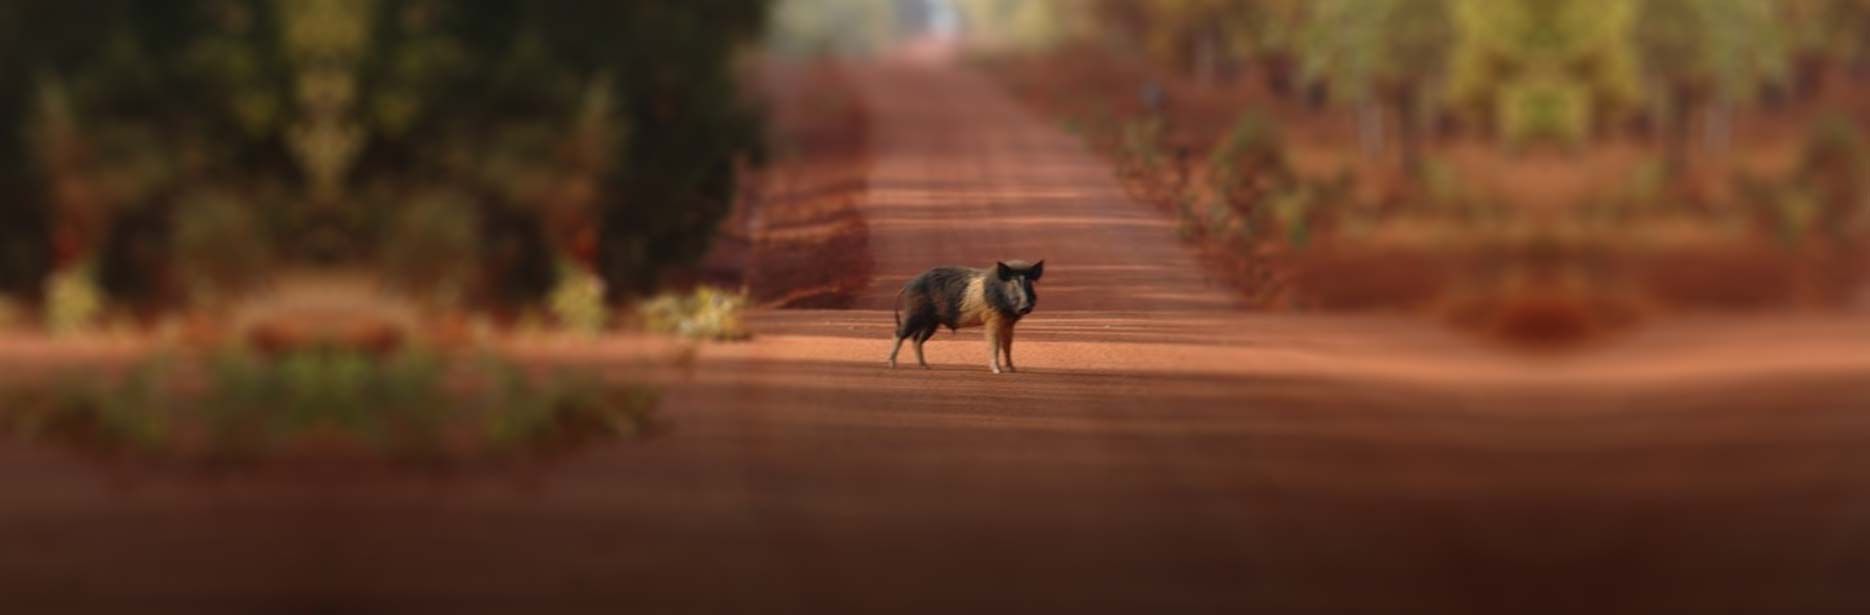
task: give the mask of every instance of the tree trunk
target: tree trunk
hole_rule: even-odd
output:
[[[1733,133],[1733,113],[1732,104],[1723,99],[1718,98],[1708,105],[1704,112],[1704,150],[1709,156],[1717,158],[1724,156],[1729,151]]]
[[[1383,106],[1375,100],[1371,99],[1360,103],[1359,110],[1358,128],[1359,140],[1363,154],[1367,158],[1378,158],[1384,146],[1383,123]]]
[[[1799,103],[1814,100],[1823,89],[1829,66],[1827,59],[1821,54],[1814,52],[1805,52],[1798,55],[1794,62],[1793,77],[1793,96]]]
[[[1684,84],[1675,84],[1670,89],[1670,95],[1665,105],[1666,113],[1662,120],[1664,124],[1663,134],[1665,154],[1665,161],[1670,173],[1679,173],[1685,171],[1688,161],[1688,148],[1692,130],[1689,120],[1694,107],[1692,87]]]
[[[1205,27],[1195,39],[1194,61],[1197,84],[1203,88],[1212,87],[1218,81],[1219,65],[1219,46],[1212,32]]]
[[[1298,89],[1294,85],[1294,62],[1289,53],[1282,51],[1274,51],[1263,54],[1260,59],[1260,66],[1263,73],[1264,84],[1269,92],[1276,98],[1283,100],[1292,100],[1296,102],[1303,102]]]
[[[1407,174],[1413,176],[1420,170],[1422,155],[1419,103],[1415,86],[1401,86],[1396,93],[1394,105],[1397,111],[1397,141],[1399,152],[1399,160],[1403,170]]]

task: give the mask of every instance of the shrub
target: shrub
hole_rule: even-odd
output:
[[[1163,142],[1165,131],[1165,120],[1157,114],[1130,121],[1124,124],[1121,131],[1120,156],[1123,167],[1130,172],[1145,173],[1159,169],[1165,162]]]
[[[96,280],[91,263],[85,263],[53,274],[47,279],[45,318],[47,329],[55,335],[66,335],[84,332],[96,325],[103,308],[103,293]]]
[[[1188,192],[1183,192],[1175,195],[1173,205],[1178,215],[1178,222],[1177,229],[1178,235],[1185,239],[1191,239],[1203,236],[1208,232],[1206,222],[1198,210],[1200,201],[1199,197]]]
[[[1498,102],[1498,129],[1510,147],[1520,148],[1543,140],[1569,147],[1580,146],[1588,134],[1591,122],[1591,93],[1585,86],[1559,79],[1527,79],[1504,87]]]
[[[1863,178],[1867,157],[1866,145],[1856,123],[1847,116],[1829,115],[1815,123],[1807,137],[1804,154],[1798,172],[1797,183],[1810,189],[1816,202],[1815,223],[1832,232],[1847,232],[1865,214]]]
[[[1211,189],[1233,207],[1243,212],[1251,213],[1268,191],[1287,187],[1296,180],[1285,156],[1283,139],[1276,124],[1267,114],[1258,110],[1250,110],[1242,115],[1228,135],[1215,146],[1209,157],[1209,181]]]
[[[1862,171],[1866,165],[1866,149],[1855,123],[1848,118],[1832,116],[1817,122],[1808,134],[1802,159],[1791,175],[1778,178],[1760,178],[1742,175],[1734,181],[1760,227],[1788,244],[1796,244],[1822,234],[1837,238],[1851,236],[1862,230],[1866,210]]]
[[[577,374],[545,380],[535,379],[512,367],[495,364],[489,367],[496,377],[489,403],[499,404],[503,411],[487,413],[483,425],[485,441],[495,450],[508,452],[529,450],[578,441],[586,438],[625,435],[644,432],[648,427],[648,416],[641,410],[655,406],[660,394],[649,388],[608,386],[590,374]]]
[[[1419,177],[1428,206],[1434,208],[1460,208],[1469,198],[1469,190],[1456,166],[1444,159],[1430,156],[1423,161]]]
[[[160,394],[159,384],[172,372],[173,363],[160,357],[132,369],[118,381],[108,385],[88,375],[69,374],[54,379],[52,386],[9,389],[1,392],[0,430],[31,439],[55,440],[84,446],[101,452],[154,451],[174,432],[168,418],[179,406]]]
[[[57,2],[0,2],[0,182],[0,291],[34,294],[52,257],[48,239],[53,228],[110,229],[105,243],[82,237],[73,247],[103,246],[97,274],[114,299],[136,299],[152,308],[171,307],[162,263],[171,233],[124,217],[134,210],[166,211],[172,197],[207,188],[231,194],[292,193],[292,198],[250,205],[259,218],[281,217],[278,256],[322,266],[368,251],[390,221],[369,208],[368,189],[408,196],[439,187],[465,189],[481,202],[539,217],[571,211],[598,223],[594,263],[614,300],[646,293],[670,271],[698,262],[732,201],[742,162],[761,162],[763,125],[736,77],[746,46],[762,32],[768,3],[762,0],[691,2],[533,2],[521,1],[247,2],[172,0],[72,8]],[[446,248],[465,222],[431,217],[439,225],[405,224],[433,236],[396,238],[414,251]],[[553,270],[549,256],[488,277],[527,281]],[[53,184],[81,186],[85,211],[53,206]],[[239,221],[217,214],[203,219],[202,235],[228,237]],[[523,287],[528,302],[540,299],[549,285]],[[23,36],[20,22],[59,36]],[[493,221],[484,233],[493,245],[505,226]],[[515,162],[516,169],[495,168],[489,161]]]
[[[1306,185],[1296,189],[1277,193],[1269,199],[1271,221],[1277,226],[1283,239],[1288,243],[1295,246],[1303,246],[1310,240],[1311,226],[1311,211],[1315,203],[1315,194]]]
[[[577,264],[561,260],[558,281],[549,298],[549,307],[557,324],[565,329],[584,334],[598,334],[609,324],[611,313],[609,307],[604,300],[604,284],[601,278]]]
[[[185,460],[258,460],[332,439],[355,443],[388,459],[447,460],[453,457],[493,457],[546,452],[586,438],[628,435],[645,429],[657,398],[652,388],[609,383],[577,371],[532,372],[494,357],[465,361],[415,353],[379,358],[365,353],[316,347],[273,358],[237,351],[191,362],[164,356],[133,366],[122,378],[111,380],[68,378],[51,387],[17,386],[0,391],[0,430],[28,437],[53,439],[103,451],[130,452],[148,457]]]
[[[1238,237],[1252,244],[1264,239],[1276,239],[1293,246],[1304,246],[1313,240],[1336,206],[1350,200],[1353,178],[1348,174],[1333,180],[1309,180],[1298,176],[1286,157],[1284,143],[1276,124],[1265,114],[1256,110],[1243,115],[1225,139],[1216,145],[1209,157],[1209,186],[1216,199],[1207,212],[1204,226],[1210,234]]]
[[[688,338],[726,341],[747,339],[751,336],[742,322],[742,313],[749,301],[745,293],[732,293],[708,287],[699,287],[689,295],[666,294],[644,302],[639,308],[645,328],[651,332],[673,334]]]

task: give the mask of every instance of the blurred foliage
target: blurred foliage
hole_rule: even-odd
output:
[[[1809,71],[1827,62],[1839,62],[1860,68],[1870,62],[1870,31],[1870,4],[1861,0],[1778,0],[1775,4],[1788,48],[1795,56],[1796,64]]]
[[[1284,139],[1275,120],[1262,111],[1250,110],[1240,117],[1225,138],[1218,142],[1209,157],[1209,181],[1213,192],[1226,202],[1239,209],[1249,209],[1271,191],[1287,188],[1297,179],[1286,156]]]
[[[199,242],[253,228],[241,255],[267,253],[282,264],[331,263],[410,270],[414,252],[446,253],[445,244],[465,236],[539,253],[460,261],[472,267],[533,263],[475,275],[481,297],[500,304],[544,300],[557,254],[570,254],[572,237],[595,235],[595,254],[578,254],[605,278],[613,300],[647,292],[667,270],[698,259],[734,188],[736,161],[760,159],[758,116],[743,102],[733,77],[734,53],[762,31],[767,5],[761,0],[721,0],[590,3],[573,0],[212,0],[64,2],[17,0],[0,4],[0,187],[19,197],[0,205],[0,292],[30,290],[53,264],[105,252],[107,286],[115,296],[157,304],[169,298],[163,284],[128,280],[176,278],[191,289],[210,279],[217,288],[253,278],[245,272],[200,272]],[[448,193],[468,220],[530,220],[517,226],[450,222],[433,210],[435,193]],[[422,233],[406,251],[380,250],[402,244],[406,232]],[[119,221],[139,214],[152,223],[133,227]],[[512,237],[515,228],[537,233],[538,238]]]
[[[271,233],[263,225],[256,207],[229,194],[203,193],[179,200],[175,215],[171,262],[183,278],[182,283],[191,300],[197,303],[213,303],[239,290],[253,286],[264,278],[274,256]]]
[[[87,263],[64,269],[50,276],[46,281],[44,317],[46,327],[53,335],[69,335],[90,331],[98,325],[103,311],[103,293],[94,277],[94,267]]]
[[[391,223],[380,248],[386,275],[401,287],[433,303],[447,305],[460,300],[480,268],[481,243],[479,214],[471,200],[460,195],[442,192],[432,192],[414,196]]]
[[[1120,163],[1126,172],[1149,173],[1158,170],[1167,162],[1167,155],[1164,150],[1165,146],[1166,121],[1161,115],[1151,115],[1126,122],[1121,128],[1119,153]]]
[[[13,384],[0,391],[0,431],[29,438],[58,440],[93,450],[186,461],[258,461],[283,455],[325,452],[315,446],[361,446],[386,458],[414,461],[456,461],[549,452],[581,440],[643,433],[658,398],[654,390],[635,385],[608,383],[578,371],[538,374],[499,359],[450,360],[415,352],[382,357],[351,351],[311,348],[271,357],[237,350],[200,359],[163,355],[134,365],[121,377],[100,380],[76,375],[48,384]]]
[[[1748,201],[1756,205],[1756,218],[1762,226],[1787,244],[1797,244],[1813,238],[1832,240],[1858,238],[1870,230],[1870,185],[1865,178],[1866,172],[1870,172],[1870,151],[1857,124],[1848,117],[1832,115],[1821,119],[1810,128],[1798,166],[1785,177],[1766,179],[1744,176],[1737,180]]]
[[[1640,98],[1641,89],[1635,56],[1629,42],[1635,16],[1631,2],[1555,2],[1548,0],[1458,0],[1453,7],[1459,37],[1450,54],[1448,86],[1451,103],[1465,111],[1478,124],[1489,127],[1510,144],[1520,145],[1539,140],[1553,140],[1574,145],[1590,135],[1595,123],[1631,110]]]
[[[1081,34],[1133,49],[1204,84],[1252,71],[1263,76],[1276,94],[1293,93],[1295,77],[1311,85],[1306,94],[1361,107],[1366,117],[1359,125],[1365,143],[1378,150],[1393,132],[1405,167],[1418,168],[1417,144],[1426,128],[1449,118],[1517,147],[1544,142],[1574,145],[1596,136],[1637,126],[1660,131],[1669,144],[1671,169],[1679,168],[1692,141],[1714,151],[1725,147],[1733,114],[1777,91],[1807,93],[1829,66],[1862,71],[1870,62],[1870,3],[1854,0],[1168,0],[1153,2],[1096,0],[1062,12],[1089,20]],[[1707,130],[1705,139],[1691,140],[1691,125]]]
[[[561,262],[557,284],[550,296],[549,307],[556,323],[561,327],[577,333],[592,335],[602,332],[610,324],[611,310],[604,300],[604,284],[602,279],[573,262]]]
[[[1216,144],[1208,159],[1208,189],[1214,199],[1198,225],[1206,233],[1240,241],[1250,246],[1271,239],[1299,248],[1309,244],[1322,224],[1326,224],[1339,206],[1349,202],[1351,182],[1348,177],[1325,181],[1303,178],[1295,171],[1287,157],[1285,141],[1272,116],[1262,110],[1249,110],[1238,119],[1226,138]]]
[[[1497,95],[1499,109],[1497,130],[1509,146],[1522,146],[1535,142],[1554,142],[1573,147],[1581,145],[1589,134],[1592,122],[1590,93],[1578,83],[1566,80],[1523,79],[1502,87]]]
[[[1299,44],[1306,61],[1306,75],[1330,83],[1332,91],[1354,100],[1395,97],[1407,93],[1397,89],[1412,88],[1442,72],[1453,32],[1445,0],[1321,0],[1313,5],[1306,32]]]
[[[650,414],[660,397],[657,391],[642,386],[609,384],[590,374],[568,373],[542,380],[511,366],[494,363],[484,367],[497,376],[482,424],[486,443],[492,451],[509,454],[536,451],[596,437],[604,438],[646,434],[650,429]]]
[[[743,293],[733,293],[709,287],[699,287],[687,294],[669,293],[652,298],[639,306],[639,312],[646,330],[657,333],[672,334],[687,338],[720,341],[744,340],[751,336],[741,317],[748,304],[748,297]]]
[[[782,52],[797,54],[864,54],[880,51],[901,34],[897,2],[885,0],[777,0],[773,8],[771,32],[768,38],[771,48]]]
[[[1279,63],[1290,57],[1307,4],[1306,0],[1166,0],[1155,2],[1130,2],[1123,0],[1097,0],[1079,5],[1092,16],[1091,24],[1077,27],[1107,39],[1136,46],[1159,62],[1198,77],[1203,83],[1212,83],[1238,71],[1241,66],[1252,61]]]
[[[1642,57],[1642,63],[1654,83],[1659,122],[1667,126],[1670,165],[1679,168],[1687,156],[1690,114],[1707,110],[1711,128],[1722,135],[1730,130],[1732,107],[1754,98],[1762,85],[1785,77],[1787,66],[1787,44],[1784,20],[1776,18],[1771,4],[1750,0],[1643,0],[1637,13],[1635,40]]]
[[[1360,104],[1386,106],[1395,113],[1402,164],[1413,169],[1419,161],[1419,138],[1432,83],[1443,78],[1455,31],[1447,0],[1319,0],[1310,7],[1313,12],[1299,44],[1304,76],[1328,86],[1330,92]]]
[[[951,0],[961,21],[961,28],[978,44],[998,48],[1042,48],[1060,43],[1083,33],[1088,25],[1072,7],[1084,0]]]
[[[1753,0],[1643,0],[1637,3],[1635,39],[1643,57],[1643,65],[1659,80],[1678,90],[1682,96],[1738,98],[1749,96],[1762,81],[1784,73],[1785,32],[1770,3]]]
[[[33,178],[25,145],[27,138],[27,117],[32,104],[31,78],[28,69],[30,58],[22,53],[27,34],[19,6],[10,2],[0,2],[0,194],[10,195],[0,201],[0,293],[32,298],[39,296],[39,286],[51,265],[50,226],[40,201],[41,184]]]

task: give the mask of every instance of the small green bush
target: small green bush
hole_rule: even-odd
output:
[[[174,431],[169,417],[182,406],[162,394],[161,385],[173,372],[173,363],[165,358],[157,358],[131,369],[118,380],[107,384],[89,375],[66,374],[53,379],[48,387],[28,386],[0,390],[0,431],[14,433],[28,439],[55,440],[79,444],[102,452],[155,451]]]
[[[55,335],[70,335],[90,331],[97,325],[104,306],[104,294],[96,279],[93,265],[86,263],[56,272],[47,279],[45,315],[45,323],[48,330]]]
[[[1796,182],[1813,191],[1816,204],[1815,223],[1834,233],[1847,234],[1857,230],[1866,214],[1866,186],[1863,178],[1866,166],[1870,166],[1870,151],[1855,121],[1848,116],[1832,114],[1815,123],[1808,135]]]
[[[709,287],[700,287],[688,295],[666,294],[645,302],[638,308],[645,327],[650,332],[672,334],[689,338],[722,341],[742,340],[751,337],[742,320],[742,313],[749,302],[746,293],[733,293]]]
[[[1214,147],[1209,156],[1209,184],[1214,193],[1223,197],[1229,205],[1243,212],[1252,212],[1268,191],[1289,187],[1297,180],[1285,156],[1284,140],[1276,124],[1268,114],[1258,110],[1250,110],[1241,116],[1227,136]]]
[[[1120,149],[1121,162],[1124,167],[1133,172],[1150,172],[1162,167],[1166,160],[1164,152],[1165,122],[1161,116],[1153,115],[1127,122],[1122,127]]]
[[[1178,215],[1178,222],[1177,229],[1178,235],[1185,239],[1191,239],[1203,236],[1207,231],[1205,221],[1198,211],[1199,205],[1199,198],[1192,194],[1184,192],[1175,195],[1175,208]]]
[[[558,280],[549,297],[549,307],[554,318],[559,326],[571,331],[588,335],[594,335],[603,331],[610,324],[611,310],[605,301],[603,280],[594,273],[570,262],[561,262]]]
[[[1302,186],[1295,190],[1286,191],[1273,195],[1270,201],[1270,217],[1280,230],[1284,240],[1294,246],[1304,246],[1311,238],[1311,210],[1315,204],[1315,195],[1308,187]]]
[[[1866,150],[1864,140],[1854,120],[1850,116],[1831,113],[1814,122],[1807,135],[1801,162],[1801,172],[1815,173],[1834,168],[1848,169],[1862,163]]]
[[[537,379],[509,366],[493,365],[488,369],[496,376],[490,398],[505,410],[487,414],[483,424],[485,440],[494,450],[513,452],[578,441],[585,438],[618,436],[644,432],[648,426],[647,415],[636,410],[652,407],[659,401],[659,393],[649,388],[608,386],[588,373],[543,380]]]
[[[1547,79],[1529,78],[1504,86],[1498,102],[1498,129],[1510,147],[1524,147],[1537,142],[1550,142],[1569,147],[1580,146],[1589,134],[1591,122],[1591,93],[1584,85],[1561,79]]]
[[[1790,246],[1816,238],[1847,239],[1861,233],[1870,210],[1865,203],[1867,191],[1862,178],[1870,155],[1854,121],[1847,117],[1829,116],[1815,123],[1807,135],[1804,153],[1799,165],[1790,175],[1777,178],[1760,178],[1743,175],[1736,178],[1735,183],[1759,227]]]
[[[1771,219],[1770,223],[1781,241],[1788,244],[1797,244],[1812,234],[1823,212],[1823,207],[1819,199],[1810,190],[1792,189],[1779,193],[1772,202]]]
[[[1211,235],[1238,238],[1248,246],[1270,239],[1301,248],[1315,240],[1321,223],[1331,221],[1335,207],[1350,202],[1353,178],[1348,174],[1334,180],[1315,180],[1299,177],[1286,156],[1284,141],[1276,124],[1267,113],[1255,110],[1244,113],[1227,136],[1210,152],[1208,182],[1215,199],[1203,214],[1189,209],[1186,213],[1200,216],[1199,226]]]
[[[1455,165],[1444,159],[1436,157],[1428,157],[1423,160],[1419,175],[1427,207],[1440,210],[1459,209],[1470,197],[1468,188]]]

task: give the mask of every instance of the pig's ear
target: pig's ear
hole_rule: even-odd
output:
[[[1003,262],[997,262],[995,268],[995,273],[998,280],[1003,281],[1011,279],[1014,274],[1011,268]]]
[[[1028,279],[1032,281],[1037,281],[1043,276],[1044,268],[1044,260],[1040,260],[1029,268],[1027,275]]]

